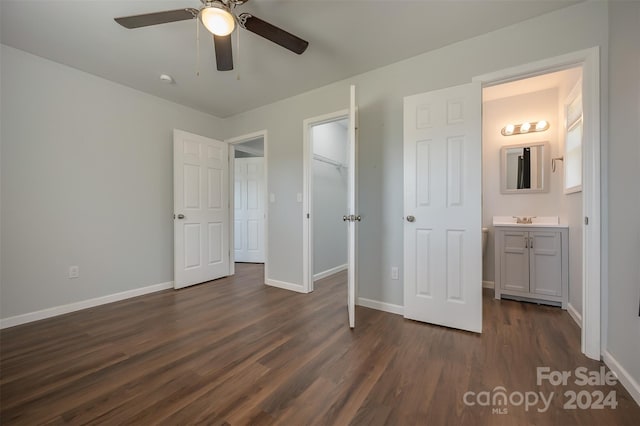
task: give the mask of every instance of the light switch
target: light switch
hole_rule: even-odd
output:
[[[303,200],[302,193],[297,193],[297,202],[301,203]]]
[[[274,193],[270,193],[269,198],[270,203],[275,203],[276,198]]]

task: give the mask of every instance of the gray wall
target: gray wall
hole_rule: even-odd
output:
[[[347,264],[347,228],[341,217],[347,213],[347,169],[338,167],[315,159],[312,163],[313,173],[313,248],[314,252],[313,275],[317,274]],[[312,127],[313,152],[346,165],[347,128],[337,122],[332,122]]]
[[[638,186],[640,179],[640,79],[640,52],[637,44],[640,39],[640,2],[611,2],[610,7],[609,115],[608,178],[608,187],[603,190],[608,196],[609,231],[608,240],[609,249],[608,282],[608,351],[617,359],[636,381],[640,384],[640,318],[638,314],[640,299],[640,223],[638,219],[640,210],[640,190]]]
[[[1,314],[3,318],[173,280],[172,128],[177,128],[212,137],[219,136],[222,120],[196,111],[2,45],[1,56],[2,113],[1,136],[2,235]],[[69,265],[80,265],[80,279],[67,279]]]
[[[269,130],[269,191],[276,194],[276,203],[270,204],[269,227],[270,278],[298,284],[302,283],[302,205],[296,202],[296,193],[302,193],[302,123],[304,119],[347,108],[349,84],[357,84],[359,111],[359,211],[363,218],[359,226],[359,269],[360,277],[359,296],[397,305],[403,304],[402,273],[399,280],[390,280],[390,266],[402,266],[403,196],[402,149],[402,103],[405,96],[469,82],[474,76],[594,46],[601,46],[605,62],[608,39],[608,21],[607,4],[602,2],[587,2],[499,30],[403,61],[232,117],[228,121],[230,135],[239,135],[263,129]]]
[[[583,231],[582,229],[584,217],[582,209],[582,192],[578,192],[564,195],[564,199],[561,205],[565,219],[562,220],[569,226],[569,305],[579,314],[582,315],[582,296],[583,292],[582,275],[582,268],[583,264],[582,259]]]

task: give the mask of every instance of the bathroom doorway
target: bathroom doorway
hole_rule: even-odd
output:
[[[495,290],[496,297],[554,305],[565,308],[578,325],[582,326],[583,272],[583,230],[582,157],[582,65],[483,88],[483,287]],[[557,265],[559,274],[543,274],[538,270],[537,282],[532,282],[535,261],[547,272]],[[506,226],[511,222],[529,222],[526,227],[518,228]],[[557,259],[550,260],[550,252],[556,249]],[[540,253],[532,253],[540,245]],[[553,227],[544,227],[545,222]]]
[[[513,67],[474,77],[473,81],[479,82],[485,88],[577,67],[582,69],[582,91],[578,89],[582,108],[581,121],[581,142],[580,153],[574,152],[568,157],[581,158],[578,162],[582,178],[582,241],[581,266],[582,274],[581,321],[577,321],[581,326],[581,351],[591,359],[600,360],[603,355],[602,343],[606,341],[606,329],[602,329],[601,317],[606,317],[607,306],[602,303],[601,294],[606,292],[607,281],[601,281],[601,269],[607,265],[607,252],[602,250],[602,245],[607,243],[602,240],[602,228],[607,226],[607,210],[602,210],[601,175],[606,176],[606,163],[601,162],[601,156],[606,155],[606,145],[601,145],[600,134],[601,121],[600,84],[600,55],[598,46]],[[563,161],[566,168],[570,158],[565,157]],[[559,160],[555,160],[558,167]]]
[[[582,325],[582,258],[583,228],[582,193],[581,186],[574,185],[575,174],[567,173],[567,162],[571,168],[579,164],[575,160],[575,135],[571,133],[577,126],[575,114],[577,94],[582,92],[582,67],[579,66],[483,88],[483,195],[482,199],[483,249],[483,287],[494,288],[496,273],[496,231],[493,225],[494,217],[515,217],[540,219],[558,217],[557,223],[568,228],[568,262],[568,280],[567,311],[578,324]]]

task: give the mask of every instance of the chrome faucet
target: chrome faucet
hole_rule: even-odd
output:
[[[533,217],[525,217],[527,216],[521,217],[514,216],[512,217],[516,219],[516,223],[519,224],[532,224],[532,219],[536,217],[535,216]]]

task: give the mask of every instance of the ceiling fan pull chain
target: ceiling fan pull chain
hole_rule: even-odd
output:
[[[199,78],[200,72],[200,57],[199,40],[200,42],[199,33],[199,22],[197,18],[196,21],[196,71],[196,76],[198,76]]]
[[[237,81],[241,80],[240,75],[240,32],[239,28],[235,28],[236,34],[236,48],[237,48],[235,53],[236,59],[235,61],[237,65],[236,66],[237,75],[236,76]],[[236,18],[234,19],[239,19],[235,13],[235,9],[238,4],[242,4],[245,2],[235,2],[234,0],[232,7],[233,13]]]
[[[240,70],[239,72],[240,64],[240,31],[236,29],[237,45],[236,59],[237,65],[237,79],[239,82],[240,78]]]

